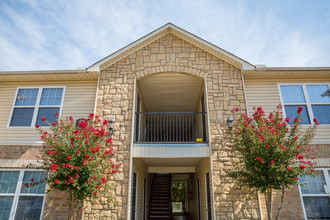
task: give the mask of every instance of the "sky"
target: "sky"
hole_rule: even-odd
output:
[[[79,67],[87,67],[101,59],[160,27],[170,22],[224,49],[253,64],[264,64],[268,66],[282,67],[307,67],[330,66],[330,0],[225,0],[93,0],[1,0],[0,5],[0,71],[21,70],[49,70],[72,69]]]

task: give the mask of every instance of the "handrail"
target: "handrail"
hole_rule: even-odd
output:
[[[149,200],[148,198],[147,208],[147,212],[148,214],[147,219],[149,219],[151,209],[150,208],[151,203],[152,201],[151,202],[152,198],[152,194],[151,196],[152,192],[153,184],[155,175],[153,172],[151,175],[150,186],[152,186],[147,188],[149,188],[148,192]]]
[[[161,113],[164,114],[162,113],[171,114],[186,113],[207,113],[205,112],[134,112],[137,114],[141,114],[148,113],[157,114]]]
[[[171,178],[171,173],[169,173],[169,182],[170,180],[169,186],[169,190],[170,194],[169,203],[170,217],[171,220],[173,219],[172,205],[172,201],[171,198],[172,200],[171,184],[172,183]]]
[[[135,114],[137,115],[136,119],[134,143],[141,143],[145,144],[156,143],[208,143],[206,132],[206,112],[136,112]]]

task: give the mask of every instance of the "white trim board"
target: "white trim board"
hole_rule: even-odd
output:
[[[195,167],[148,167],[148,172],[151,173],[194,173],[195,171]]]

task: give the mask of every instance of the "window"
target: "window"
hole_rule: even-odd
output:
[[[55,113],[60,113],[62,105],[63,99],[64,88],[63,87],[59,88],[18,88],[16,97],[14,101],[12,113],[10,121],[9,126],[19,126],[34,127],[36,123],[42,126],[47,126],[47,124],[42,121],[41,118],[42,117],[46,118],[49,122],[55,122]]]
[[[27,170],[0,170],[0,219],[41,219],[42,215],[42,211],[45,198],[46,183],[40,184],[32,186],[30,185],[32,177],[36,183],[36,181],[40,181],[44,177],[45,171]]]
[[[288,85],[280,85],[281,100],[283,104],[285,113],[290,119],[290,124],[297,115],[297,110],[299,106],[303,106],[302,117],[302,124],[311,124],[311,123],[315,117],[320,124],[330,124],[330,93],[328,84],[302,84],[292,85],[286,84]]]
[[[306,219],[330,219],[330,196],[329,192],[330,182],[329,174],[330,170],[325,169],[317,170],[319,175],[314,177],[308,176],[303,176],[299,179],[303,184],[303,186],[299,186],[301,198],[303,205],[304,212]]]

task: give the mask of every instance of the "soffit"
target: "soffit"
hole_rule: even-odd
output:
[[[192,167],[196,166],[201,159],[202,158],[141,158],[141,159],[144,163],[146,166],[155,167],[159,166],[164,167]]]
[[[93,70],[100,71],[115,63],[133,53],[149,44],[158,39],[170,33],[190,43],[223,60],[241,69],[255,69],[255,66],[244,60],[232,54],[227,51],[208,42],[170,23],[167,24],[137,40],[125,47],[110,55],[90,66],[87,70]]]
[[[98,79],[99,73],[94,71],[88,71],[90,72],[83,71],[69,70],[49,70],[47,71],[9,71],[1,72],[0,75],[0,82],[22,82],[27,81],[25,82],[32,81],[93,81]]]
[[[143,100],[146,111],[151,112],[191,112],[196,110],[196,106],[200,96],[201,90],[203,86],[203,80],[200,78],[184,74],[172,73],[160,73],[162,74],[157,74],[146,77],[138,81],[138,86],[140,93],[141,97]]]

